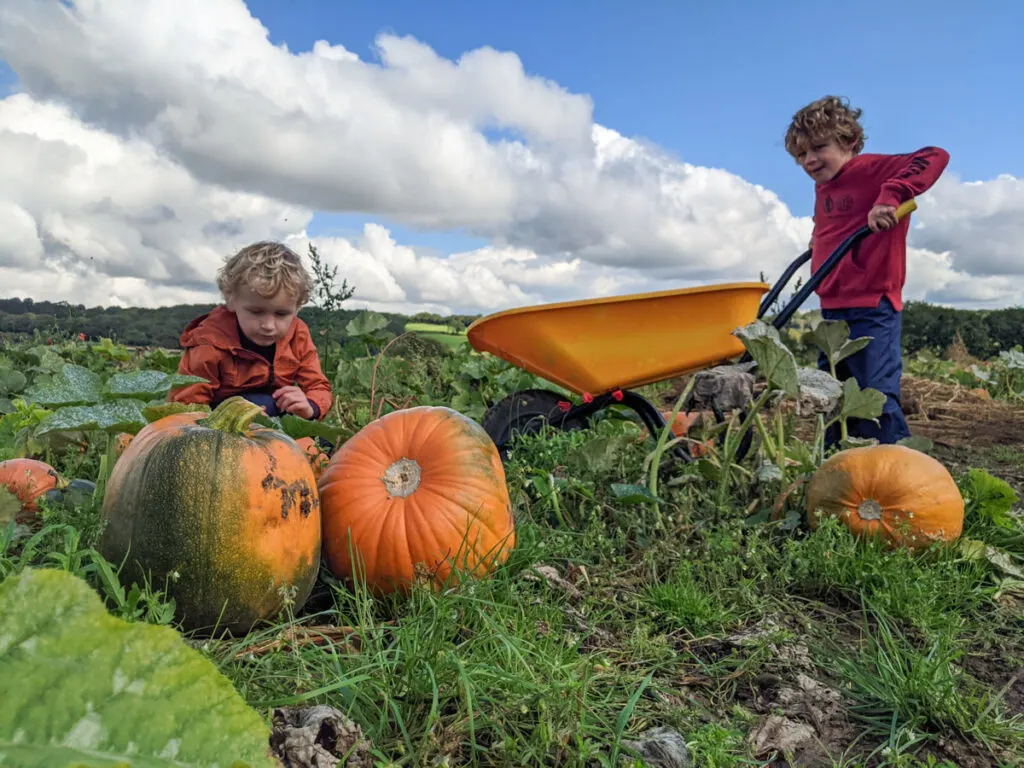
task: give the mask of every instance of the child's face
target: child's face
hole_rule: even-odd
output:
[[[852,150],[834,139],[823,140],[817,139],[805,142],[798,151],[796,160],[810,177],[818,183],[824,183],[833,179],[839,171],[853,156]]]
[[[282,339],[289,329],[297,313],[298,308],[293,297],[283,290],[270,298],[261,297],[246,286],[240,286],[227,302],[227,308],[235,313],[244,334],[255,343],[262,346],[268,346]]]

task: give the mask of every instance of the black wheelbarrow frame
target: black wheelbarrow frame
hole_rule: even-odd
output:
[[[654,440],[668,425],[658,408],[644,396],[631,389],[602,393],[578,405],[566,400],[561,394],[549,389],[528,389],[514,392],[491,406],[480,422],[499,450],[502,459],[506,461],[508,447],[515,435],[535,433],[548,426],[567,431],[590,428],[590,417],[605,409],[617,405],[634,411]],[[821,283],[862,239],[873,232],[866,224],[845,239],[827,258],[822,265],[770,322],[777,331],[782,329]],[[762,319],[799,269],[811,259],[813,250],[807,249],[788,266],[760,303],[756,319]],[[688,463],[694,459],[685,441],[680,440],[672,446],[671,453],[677,460]],[[741,460],[749,450],[753,433],[749,428],[741,440],[736,459]],[[897,222],[916,210],[916,202],[912,199],[900,205],[896,212]],[[725,422],[725,416],[718,408],[712,408],[717,423]],[[748,352],[737,359],[739,364],[752,362]]]

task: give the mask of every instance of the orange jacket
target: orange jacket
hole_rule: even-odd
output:
[[[329,382],[321,368],[317,351],[306,324],[296,316],[285,338],[277,343],[273,365],[257,353],[242,346],[236,315],[222,305],[188,323],[180,338],[180,344],[184,351],[178,367],[178,373],[203,377],[210,383],[193,384],[172,391],[168,399],[172,401],[215,405],[228,397],[271,387],[297,385],[318,406],[320,420],[326,415],[333,401]]]

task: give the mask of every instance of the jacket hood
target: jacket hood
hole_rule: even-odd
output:
[[[228,350],[238,349],[241,345],[236,315],[224,306],[218,306],[212,310],[190,321],[183,331],[180,337],[180,344],[183,349],[203,345],[209,345],[219,349]]]

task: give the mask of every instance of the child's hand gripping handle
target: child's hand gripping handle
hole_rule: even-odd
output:
[[[895,216],[897,223],[917,209],[916,202],[913,198],[901,204],[895,211]]]

